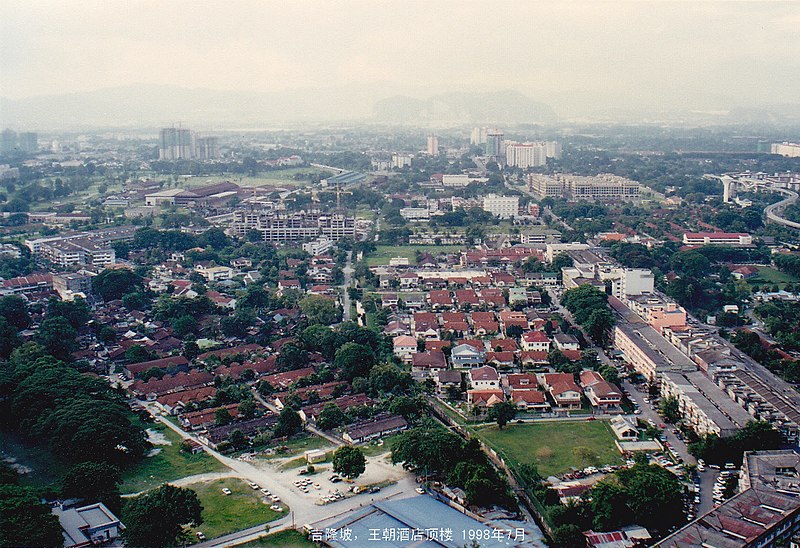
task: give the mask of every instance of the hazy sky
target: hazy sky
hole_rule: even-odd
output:
[[[302,1],[64,0],[56,1],[0,0],[0,95],[11,98],[87,90],[138,83],[175,84],[187,87],[265,91],[352,85],[372,85],[422,96],[443,91],[513,89],[555,105],[593,102],[654,107],[689,106],[719,108],[756,103],[800,103],[800,1],[762,2],[644,2],[560,1],[324,0]]]

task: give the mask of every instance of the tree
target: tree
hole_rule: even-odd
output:
[[[303,314],[307,316],[311,324],[330,325],[340,322],[342,317],[342,310],[333,299],[320,295],[311,295],[299,301],[299,306]]]
[[[185,342],[183,346],[183,350],[182,354],[187,360],[192,361],[200,354],[200,349],[197,343],[194,340]]]
[[[278,356],[276,362],[278,369],[283,371],[300,369],[307,366],[309,362],[309,357],[308,353],[298,345],[294,343],[286,343],[281,348]]]
[[[14,349],[21,345],[22,342],[17,333],[17,328],[9,324],[5,317],[0,316],[0,358],[4,359],[8,359]]]
[[[257,409],[255,402],[251,397],[247,399],[243,400],[239,403],[238,409],[243,418],[248,419],[255,417]]]
[[[66,498],[76,498],[81,499],[90,504],[97,502],[101,502],[114,512],[119,512],[121,505],[121,500],[118,486],[122,483],[120,471],[117,467],[106,463],[92,462],[82,462],[71,467],[62,480],[61,495]]]
[[[21,297],[17,295],[9,295],[0,299],[0,315],[12,326],[17,330],[25,329],[30,325],[31,319],[28,310],[27,302]]]
[[[353,342],[348,342],[343,345],[336,351],[334,359],[334,366],[340,370],[339,376],[341,380],[351,381],[357,377],[367,377],[376,360],[374,353],[370,347]]]
[[[124,355],[127,362],[130,363],[139,363],[154,360],[157,356],[142,345],[137,344],[131,346],[126,350]]]
[[[299,414],[295,410],[290,407],[284,407],[279,416],[274,431],[274,436],[279,437],[290,436],[298,432],[302,429],[302,420]]]
[[[49,506],[41,502],[41,498],[34,489],[11,484],[0,485],[0,546],[14,546],[41,547],[62,546],[64,541],[61,528],[57,517],[52,513]]]
[[[72,351],[77,348],[76,331],[67,319],[58,316],[51,318],[46,318],[41,324],[36,336],[37,342],[42,345],[49,354],[59,359],[68,360]]]
[[[91,311],[85,300],[79,297],[75,297],[72,301],[62,301],[52,296],[48,302],[48,310],[47,314],[49,318],[61,317],[67,320],[73,328],[79,329],[85,325],[91,317]]]
[[[117,269],[106,269],[92,279],[92,285],[93,291],[106,301],[120,299],[126,294],[136,292],[143,288],[143,278],[130,269],[126,268],[119,268]]]
[[[228,440],[234,448],[239,449],[244,448],[247,444],[247,439],[243,432],[239,429],[234,429],[231,433]]]
[[[681,415],[679,406],[679,402],[677,398],[673,396],[669,396],[662,399],[659,405],[659,412],[664,417],[665,421],[671,424],[675,424],[681,419]]]
[[[463,443],[459,436],[430,421],[424,421],[420,426],[407,431],[399,435],[392,448],[391,458],[394,464],[402,462],[421,469],[427,474],[451,470],[463,452]]]
[[[589,505],[593,518],[593,526],[596,530],[605,531],[611,531],[627,524],[627,516],[629,512],[627,505],[628,495],[624,486],[614,476],[610,478],[596,483],[592,489]]]
[[[635,465],[632,469],[618,471],[617,475],[627,491],[627,504],[631,512],[632,522],[657,531],[664,531],[684,521],[682,497],[682,487],[677,477],[667,470],[658,466],[649,466]]]
[[[365,471],[366,465],[366,460],[361,450],[355,447],[346,446],[342,446],[334,452],[333,461],[333,470],[338,473],[348,478],[353,479],[359,476]]]
[[[496,404],[489,409],[488,418],[497,422],[499,428],[502,429],[505,425],[516,417],[517,409],[515,405],[511,402],[504,401]]]
[[[202,507],[196,493],[190,489],[165,484],[160,487],[131,499],[127,502],[123,510],[123,521],[127,527],[123,534],[128,545],[134,546],[163,547],[180,545],[188,542],[188,532],[184,529],[185,524],[198,525],[202,523]]]
[[[229,424],[234,420],[227,408],[223,407],[219,407],[215,412],[215,426],[223,426]]]
[[[316,426],[323,431],[333,429],[348,423],[348,417],[336,404],[331,402],[325,405],[319,415],[316,422]]]

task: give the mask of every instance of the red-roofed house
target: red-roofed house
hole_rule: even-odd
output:
[[[443,308],[451,308],[453,305],[453,301],[450,292],[447,290],[431,290],[428,296],[430,304],[433,309],[436,310]]]
[[[500,390],[500,377],[496,369],[490,366],[485,366],[477,368],[471,369],[468,374],[469,383],[471,388],[477,390]]]
[[[503,351],[514,352],[518,350],[518,347],[515,340],[512,338],[497,338],[499,339],[494,339],[489,342],[489,346],[496,351]]]
[[[455,291],[456,300],[459,307],[464,308],[467,306],[477,306],[480,302],[477,293],[472,289],[462,289]]]
[[[486,353],[485,360],[486,363],[494,365],[498,367],[514,367],[514,352],[508,351],[491,351]]]
[[[537,390],[517,390],[511,389],[509,396],[510,401],[514,403],[518,409],[528,411],[545,412],[550,410],[550,405],[546,400],[545,393]]]
[[[496,307],[502,307],[506,305],[506,300],[502,289],[494,288],[486,288],[481,290],[480,297],[482,301],[488,305]]]
[[[573,375],[568,373],[551,373],[543,375],[545,387],[555,402],[557,407],[561,409],[581,409],[581,390],[574,381]]]
[[[446,358],[443,352],[439,351],[427,351],[425,352],[417,352],[412,355],[412,372],[429,376],[433,376],[439,371],[447,368]]]
[[[584,370],[580,373],[580,381],[584,392],[592,406],[607,412],[621,410],[622,393],[616,386],[604,380],[602,376],[597,372]]]
[[[521,339],[521,344],[524,351],[540,351],[549,352],[551,348],[551,341],[543,331],[529,331],[522,334]]]
[[[401,335],[393,338],[393,353],[407,363],[411,362],[411,355],[417,351],[417,340],[413,337],[405,335]]]
[[[467,391],[467,400],[468,404],[479,407],[487,408],[502,402],[506,400],[504,394],[501,390],[472,389]]]

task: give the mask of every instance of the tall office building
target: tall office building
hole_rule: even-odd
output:
[[[503,140],[504,136],[503,131],[494,129],[487,132],[486,136],[485,151],[485,155],[491,157],[498,158],[504,155],[504,144]]]
[[[160,129],[159,150],[159,160],[180,160],[193,159],[195,156],[194,138],[192,132],[188,129],[178,128],[173,127]]]
[[[33,132],[23,132],[19,134],[19,147],[23,152],[32,153],[37,152],[38,148],[38,137],[37,133]]]
[[[546,165],[547,151],[545,143],[512,143],[506,143],[506,164],[510,166],[522,168],[536,167]]]
[[[15,151],[18,145],[17,136],[16,132],[9,129],[4,129],[0,135],[0,152],[5,153],[10,153]]]
[[[427,138],[427,154],[430,156],[438,156],[439,150],[438,139],[436,135],[430,134]]]
[[[197,137],[195,143],[196,157],[201,160],[209,160],[219,158],[218,137]]]

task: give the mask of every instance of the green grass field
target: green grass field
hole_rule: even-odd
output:
[[[160,445],[156,446],[160,451],[154,456],[146,457],[134,467],[123,472],[123,482],[121,489],[122,494],[136,493],[156,487],[165,482],[196,474],[219,471],[225,469],[224,465],[204,452],[194,455],[180,452],[180,445],[181,439],[179,435],[161,423],[144,425],[163,434],[170,445]]]
[[[465,246],[432,246],[408,245],[406,246],[377,246],[376,251],[370,254],[366,259],[368,266],[379,265],[388,265],[391,258],[398,257],[404,257],[408,258],[411,265],[416,265],[415,251],[431,253],[444,253],[458,251],[465,249]]]
[[[496,425],[474,429],[475,433],[496,450],[510,465],[531,464],[536,466],[543,477],[565,472],[573,468],[622,463],[622,458],[614,443],[614,437],[606,421],[560,422],[541,422],[530,424],[510,424],[501,431]]]
[[[301,437],[289,440],[277,447],[275,453],[271,455],[258,454],[258,458],[270,459],[291,457],[297,455],[303,458],[303,453],[308,450],[319,449],[326,449],[324,450],[334,449],[333,445],[327,440],[318,436],[309,434]]]
[[[379,446],[377,440],[372,441],[358,447],[366,457],[371,457],[381,455],[390,452],[394,443],[401,434],[393,434],[382,439],[383,443]]]
[[[259,492],[252,489],[242,480],[235,478],[228,478],[220,480],[208,481],[186,486],[195,491],[203,507],[203,523],[192,530],[193,538],[197,531],[202,531],[205,535],[209,539],[272,521],[284,515],[288,511],[283,504],[284,511],[277,512],[270,509],[270,504],[264,504],[264,498]],[[232,492],[229,496],[222,493],[222,488],[228,488]]]
[[[771,267],[759,266],[757,276],[746,281],[752,285],[775,284],[779,285],[782,290],[786,283],[794,283],[798,282],[798,279],[777,269]]]
[[[311,541],[298,531],[294,530],[286,530],[271,534],[266,535],[259,539],[238,545],[241,548],[312,548],[317,545]]]
[[[188,177],[190,178],[180,177],[181,184],[180,188],[191,188],[213,184],[226,181],[234,182],[239,185],[245,187],[251,187],[268,185],[290,187],[307,185],[310,181],[306,178],[300,179],[294,179],[294,176],[300,174],[314,174],[319,173],[324,170],[317,168],[310,167],[308,168],[292,168],[261,173],[253,177],[242,174],[229,174],[223,175]]]

